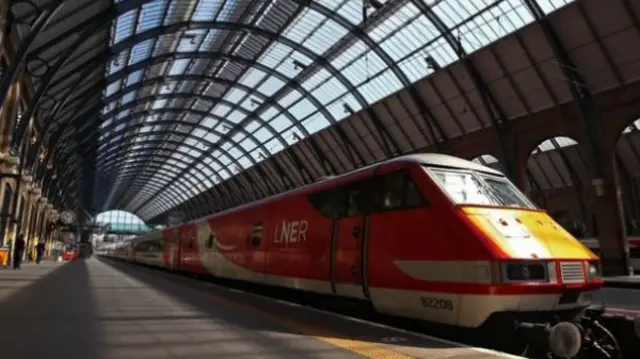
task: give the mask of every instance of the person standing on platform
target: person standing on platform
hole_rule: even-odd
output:
[[[44,254],[45,248],[45,243],[39,241],[37,245],[36,246],[36,263],[39,264]]]
[[[19,269],[22,261],[22,257],[24,252],[25,247],[25,243],[24,236],[21,232],[17,237],[14,244],[13,257],[13,269]]]

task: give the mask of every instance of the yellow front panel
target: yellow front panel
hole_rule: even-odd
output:
[[[558,224],[546,212],[503,208],[467,207],[462,209],[476,225],[489,235],[492,240],[511,258],[518,258],[529,259],[533,258],[582,259],[598,259],[592,252]]]

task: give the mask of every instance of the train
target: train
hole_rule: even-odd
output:
[[[79,242],[81,243],[72,242],[74,243],[69,243],[64,246],[61,258],[64,261],[73,261],[80,258],[87,258],[91,256],[92,251],[91,244],[87,243]]]
[[[514,323],[575,323],[591,302],[592,294],[603,286],[599,258],[528,199],[503,173],[480,164],[444,154],[425,153],[401,156],[316,182],[302,187],[163,230],[138,237],[126,243],[109,247],[104,256],[180,272],[219,277],[366,301],[379,313],[410,318],[460,328],[488,328],[505,339],[504,333],[513,332]]]
[[[640,273],[640,237],[634,236],[630,236],[627,240],[629,248],[629,254],[630,266],[636,273]],[[584,238],[580,241],[585,245],[597,255],[600,255],[600,244],[598,238]]]

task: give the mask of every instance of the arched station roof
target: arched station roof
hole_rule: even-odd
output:
[[[59,162],[59,170],[72,178],[77,193],[85,200],[77,204],[98,211],[114,208],[127,210],[148,221],[188,201],[217,210],[275,193],[399,153],[409,152],[487,127],[546,106],[530,96],[540,89],[518,90],[514,78],[508,77],[513,89],[509,95],[519,108],[507,107],[491,87],[479,65],[471,61],[471,54],[569,4],[569,0],[442,1],[430,0],[276,0],[272,1],[222,0],[50,0],[37,6],[13,6],[14,21],[36,27],[43,24],[24,58],[34,86],[43,135],[38,140],[47,147],[45,160]],[[553,76],[539,73],[549,107],[570,99],[570,92],[555,89]],[[435,73],[448,73],[448,79],[426,94],[416,83]],[[515,71],[494,52],[497,65],[506,73]],[[359,121],[345,125],[347,117]],[[445,69],[454,62],[460,67]]]

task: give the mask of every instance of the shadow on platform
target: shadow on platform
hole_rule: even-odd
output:
[[[305,309],[288,306],[279,303],[210,286],[183,278],[171,276],[163,272],[105,259],[103,262],[133,278],[147,286],[194,308],[205,316],[215,320],[227,322],[234,327],[262,335],[251,335],[251,339],[267,347],[274,347],[273,337],[304,334],[313,337],[333,338],[347,342],[352,341],[361,346],[368,343],[385,345],[385,339],[394,338],[401,338],[397,344],[407,348],[413,348],[416,352],[416,357],[430,358],[422,350],[431,351],[431,356],[437,352],[438,356],[449,355],[462,349],[452,344],[432,341],[396,332],[386,328],[374,327]],[[123,319],[111,318],[107,320],[117,321]],[[281,350],[293,350],[282,346]],[[155,315],[164,316],[160,311]],[[160,320],[157,316],[154,320]]]
[[[81,261],[60,265],[43,275],[44,267],[56,265],[52,263],[43,264],[41,268],[32,268],[35,264],[27,264],[20,270],[2,274],[1,282],[30,281],[33,282],[20,288],[14,288],[15,292],[7,295],[0,303],[0,355],[4,358],[21,358],[28,359],[51,358],[68,358],[101,359],[98,339],[98,329],[95,321],[96,313],[91,291],[89,275],[86,264]]]

